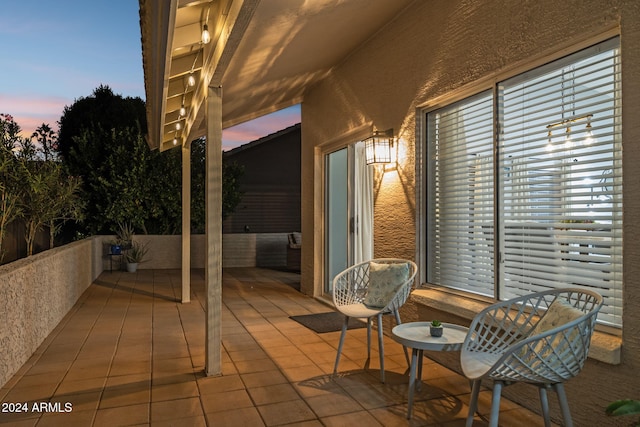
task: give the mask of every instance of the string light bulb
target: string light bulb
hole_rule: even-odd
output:
[[[210,8],[208,8],[207,11],[205,22],[203,26],[203,32],[202,30],[201,40],[203,44],[208,44],[211,40],[211,36],[209,32],[207,23],[209,18]]]
[[[180,110],[179,111],[179,115],[182,117],[186,116],[186,109],[184,105],[184,102],[181,106]]]
[[[193,71],[189,74],[188,80],[187,81],[189,86],[191,87],[195,86],[196,82],[196,80]]]
[[[206,24],[204,24],[202,33],[201,40],[203,44],[207,44],[211,41],[211,37],[209,32],[208,29],[208,25]]]
[[[176,122],[175,128],[177,129],[175,130],[180,130],[181,128],[181,124],[180,122]]]

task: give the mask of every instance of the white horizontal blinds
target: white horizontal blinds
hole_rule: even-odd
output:
[[[427,118],[429,163],[428,206],[428,282],[492,296],[494,291],[494,220],[493,105],[492,91],[488,91],[429,113]]]
[[[622,190],[620,112],[621,99],[618,39],[613,39],[533,71],[499,84],[499,116],[501,127],[499,151],[500,208],[503,213],[500,223],[501,241],[500,295],[503,299],[543,289],[576,286],[593,289],[605,296],[605,305],[598,320],[615,325],[621,325],[622,294]]]

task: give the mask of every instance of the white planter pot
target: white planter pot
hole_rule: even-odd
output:
[[[126,267],[127,272],[133,273],[137,271],[138,263],[128,263],[127,262]]]

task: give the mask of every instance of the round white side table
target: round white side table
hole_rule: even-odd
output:
[[[410,419],[412,414],[413,401],[416,384],[416,369],[418,372],[417,377],[420,382],[422,375],[422,365],[423,351],[458,351],[460,350],[468,332],[468,328],[459,325],[447,323],[441,323],[444,329],[442,337],[432,337],[429,331],[430,321],[423,322],[414,322],[406,323],[395,326],[392,330],[392,336],[394,340],[406,347],[412,347],[412,356],[410,368],[409,391],[409,400],[408,405],[407,418]]]

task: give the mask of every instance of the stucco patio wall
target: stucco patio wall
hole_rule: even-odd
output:
[[[4,385],[37,350],[40,345],[70,310],[82,294],[98,277],[103,271],[110,269],[109,242],[115,236],[95,236],[0,266],[0,354],[0,388]],[[223,239],[224,254],[223,267],[265,267],[280,268],[286,266],[286,247],[288,242],[286,233],[266,233],[262,234],[224,234]],[[139,268],[158,269],[181,269],[181,236],[137,236],[133,239],[149,245],[148,261]],[[191,249],[192,268],[205,268],[204,244],[204,235],[193,235]],[[114,269],[118,268],[120,260],[114,259]]]
[[[575,425],[618,425],[628,421],[605,416],[604,409],[609,402],[623,398],[640,398],[640,241],[640,158],[640,31],[640,4],[637,0],[499,1],[434,0],[414,2],[329,73],[325,80],[308,91],[302,104],[302,232],[306,235],[302,256],[301,290],[309,294],[320,295],[323,286],[324,155],[369,135],[372,131],[393,128],[398,141],[394,147],[399,161],[387,168],[376,166],[374,221],[374,257],[397,256],[417,260],[423,281],[425,268],[423,188],[426,184],[420,176],[425,141],[423,108],[434,108],[491,87],[497,82],[588,46],[613,35],[619,35],[621,41],[623,180],[624,217],[623,328],[620,336],[610,335],[621,344],[619,363],[608,363],[590,359],[581,373],[565,385]],[[514,386],[505,388],[504,394],[531,409],[539,411],[538,391],[535,387]],[[405,316],[407,320],[434,314],[417,305]],[[556,399],[550,397],[554,421],[561,419]],[[454,355],[448,365],[456,369]]]
[[[4,385],[36,351],[39,346],[64,317],[91,283],[95,280],[102,271],[99,267],[102,238],[96,237],[76,242],[0,266],[0,320],[2,324],[0,328],[0,386]]]
[[[223,235],[223,267],[253,267],[282,268],[286,267],[286,254],[288,242],[287,233],[229,233]],[[135,235],[133,239],[147,245],[149,250],[146,261],[139,265],[139,269],[181,269],[181,235]],[[205,268],[205,235],[191,235],[191,268]],[[109,248],[108,243],[114,236],[103,236],[103,256],[102,265],[104,270],[109,270],[111,266],[111,261],[108,255]],[[113,269],[119,268],[120,258],[116,256],[113,261]]]

